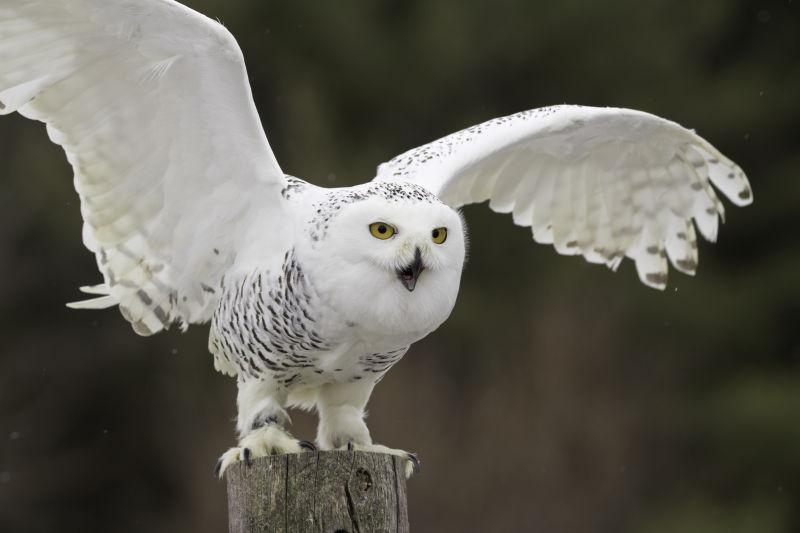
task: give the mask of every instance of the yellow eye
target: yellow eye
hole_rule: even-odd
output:
[[[388,239],[396,234],[396,229],[391,225],[387,223],[381,222],[377,222],[370,224],[369,229],[372,236],[379,239],[384,240]]]
[[[441,244],[445,242],[447,238],[447,228],[441,227],[442,228],[437,228],[432,231],[432,238],[433,242],[437,244]]]

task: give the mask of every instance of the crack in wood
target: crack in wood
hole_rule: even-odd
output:
[[[353,528],[353,533],[360,533],[360,529],[353,499],[352,495],[350,490],[349,483],[345,483],[345,496],[346,494],[348,512]]]

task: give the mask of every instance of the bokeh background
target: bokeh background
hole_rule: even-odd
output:
[[[421,0],[351,2],[190,0],[185,3],[225,23],[238,38],[247,59],[256,102],[275,152],[285,170],[321,185],[349,185],[372,178],[376,165],[409,148],[486,119],[559,102],[632,107],[667,117],[696,129],[748,172],[757,201],[745,210],[731,207],[717,245],[702,244],[697,278],[672,272],[669,289],[661,293],[641,286],[629,261],[615,274],[532,243],[529,231],[479,205],[464,209],[471,229],[471,250],[459,302],[450,320],[434,335],[417,344],[377,388],[370,405],[370,426],[377,441],[419,452],[425,469],[409,483],[411,523],[416,532],[494,531],[647,533],[680,532],[778,533],[800,531],[800,44],[800,1],[732,0],[707,2],[562,0],[558,2]],[[210,473],[218,454],[233,443],[235,382],[213,371],[205,327],[140,339],[116,311],[74,312],[62,305],[78,297],[77,286],[99,281],[93,258],[80,244],[80,216],[69,168],[59,148],[49,143],[42,126],[13,115],[0,123],[0,532],[217,532],[226,530],[226,489]],[[315,418],[296,414],[294,432],[313,437]]]

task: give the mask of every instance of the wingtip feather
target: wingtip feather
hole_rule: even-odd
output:
[[[109,295],[111,291],[109,287],[104,283],[95,285],[87,286],[83,286],[79,287],[80,291],[86,294],[101,295]]]
[[[107,295],[96,298],[66,303],[66,307],[73,309],[89,309],[96,310],[109,308],[117,304],[116,300],[113,296]]]

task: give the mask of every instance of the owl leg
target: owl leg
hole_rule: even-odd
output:
[[[420,470],[420,462],[415,454],[373,443],[365,421],[365,408],[375,383],[360,381],[354,383],[324,384],[319,390],[317,398],[317,407],[319,414],[319,422],[317,436],[317,445],[321,450],[341,449],[356,450],[389,454],[399,456],[404,460],[405,476],[409,477]]]
[[[227,467],[234,462],[243,461],[249,465],[252,458],[283,453],[297,453],[314,448],[310,443],[298,441],[283,427],[292,423],[284,407],[287,397],[286,392],[278,388],[272,380],[238,381],[237,404],[238,408],[237,427],[239,435],[239,445],[228,450],[220,458],[215,467],[215,475],[222,477]]]

